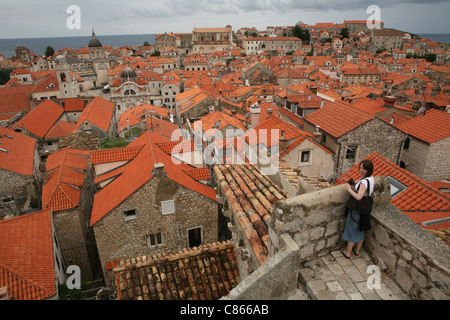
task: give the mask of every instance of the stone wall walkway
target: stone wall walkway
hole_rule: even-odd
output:
[[[299,288],[298,292],[290,297],[291,300],[410,300],[410,297],[406,294],[403,291],[388,275],[380,271],[379,283],[374,281],[375,272],[367,268],[372,265],[375,266],[367,253],[363,249],[358,257],[352,254],[351,259],[346,259],[339,250],[331,252],[320,258],[306,262],[300,266],[298,278],[299,280]],[[370,284],[374,285],[379,284],[376,288],[371,288]]]

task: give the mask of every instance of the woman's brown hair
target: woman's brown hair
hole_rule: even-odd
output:
[[[366,160],[361,161],[360,166],[363,165],[363,168],[368,171],[367,172],[366,177],[368,177],[372,176],[373,172],[373,163],[371,160],[367,159],[364,159]]]

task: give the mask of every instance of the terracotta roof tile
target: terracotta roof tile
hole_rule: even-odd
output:
[[[117,290],[120,300],[216,300],[227,295],[240,281],[234,246],[229,241],[204,245],[190,249],[186,249],[178,252],[170,252],[152,256],[122,260],[118,266],[113,269],[116,278]]]
[[[127,147],[110,149],[98,150],[93,150],[90,155],[91,159],[91,164],[94,165],[102,163],[107,163],[121,161],[128,161],[132,159],[142,150],[143,146],[139,146],[135,147]]]
[[[34,87],[33,85],[29,86],[21,85],[23,86],[11,87],[6,87],[0,88],[0,114],[5,113],[17,113],[23,110],[27,111],[30,109],[31,93]]]
[[[221,130],[226,127],[230,126],[236,129],[239,129],[246,132],[246,127],[239,119],[220,111],[215,111],[206,115],[199,120],[194,122],[193,126],[194,130],[201,130],[208,136],[209,130],[213,128],[216,124],[220,125],[215,129]]]
[[[54,212],[74,208],[78,206],[81,195],[81,191],[85,178],[85,172],[87,171],[89,159],[89,150],[84,150],[65,149],[50,155],[47,159],[47,165],[48,181],[43,185],[42,194],[42,203],[44,208],[50,208]]]
[[[64,109],[56,103],[50,100],[46,100],[33,109],[21,119],[18,123],[14,125],[12,129],[20,128],[39,137],[43,138],[54,125],[62,115],[64,113]]]
[[[197,181],[202,180],[210,180],[210,175],[209,168],[207,167],[200,167],[202,168],[197,168],[190,170],[184,170],[184,172]]]
[[[400,129],[410,135],[427,143],[434,143],[450,136],[450,114],[446,112],[434,109],[430,109],[424,113],[419,115],[412,119],[397,126]]]
[[[246,236],[249,243],[259,262],[262,264],[267,261],[268,231],[268,226],[270,222],[273,205],[279,200],[287,198],[289,196],[281,189],[269,178],[263,175],[257,166],[250,164],[242,164],[238,165],[224,165],[214,166],[215,179],[220,187],[222,195],[227,198],[232,212],[235,216],[236,224],[239,224]]]
[[[47,209],[5,220],[0,221],[0,287],[6,286],[9,296],[15,300],[40,300],[53,297],[57,294],[55,280],[54,261],[52,233],[51,211]]]
[[[111,122],[115,108],[115,104],[114,103],[99,96],[98,96],[93,100],[86,106],[76,124],[76,130],[86,121],[87,121],[108,132]]]
[[[0,151],[0,168],[23,175],[33,176],[34,158],[36,147],[36,139],[24,135],[13,131],[6,128],[0,127]],[[6,150],[6,152],[1,150]]]
[[[83,99],[73,98],[69,98],[65,99],[65,104],[64,108],[66,112],[82,111],[84,108],[84,101]]]
[[[305,117],[303,119],[311,124],[321,126],[319,128],[334,137],[339,137],[365,123],[375,117],[374,115],[354,107],[347,103],[339,101],[332,102],[325,100],[323,107],[309,114]]]
[[[46,139],[55,138],[59,138],[64,137],[68,135],[73,132],[75,128],[75,124],[65,121],[59,121],[50,129],[44,137]]]
[[[122,113],[119,121],[118,128],[119,134],[122,130],[126,130],[128,124],[131,128],[132,127],[144,120],[144,116],[150,116],[154,115],[165,118],[169,119],[169,110],[165,108],[155,106],[148,104],[143,104],[134,107]],[[147,122],[151,122],[152,120],[148,119]]]
[[[260,123],[256,127],[251,130],[246,132],[244,136],[246,141],[253,146],[256,144],[263,143],[267,138],[267,147],[271,147],[278,144],[280,136],[284,135],[288,142],[301,136],[313,136],[312,134],[301,130],[293,126],[273,115]],[[277,132],[273,129],[278,129],[277,135],[274,136],[271,134]]]

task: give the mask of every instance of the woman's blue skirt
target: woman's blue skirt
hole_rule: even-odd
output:
[[[357,212],[353,210],[349,210],[348,216],[347,216],[346,220],[346,224],[343,236],[343,239],[348,242],[357,243],[363,240],[364,240],[365,231],[361,231],[359,230],[359,226],[360,214]]]

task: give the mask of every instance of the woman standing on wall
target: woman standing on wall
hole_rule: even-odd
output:
[[[361,218],[361,214],[354,210],[349,209],[346,222],[343,238],[347,242],[347,246],[340,249],[345,258],[349,259],[352,252],[357,256],[360,254],[360,250],[364,241],[365,231],[361,231],[359,225]],[[345,188],[350,194],[354,198],[359,201],[365,197],[370,196],[373,192],[374,188],[373,167],[373,162],[367,159],[362,161],[359,166],[359,172],[362,178],[355,185],[355,190],[350,183],[345,184]]]

